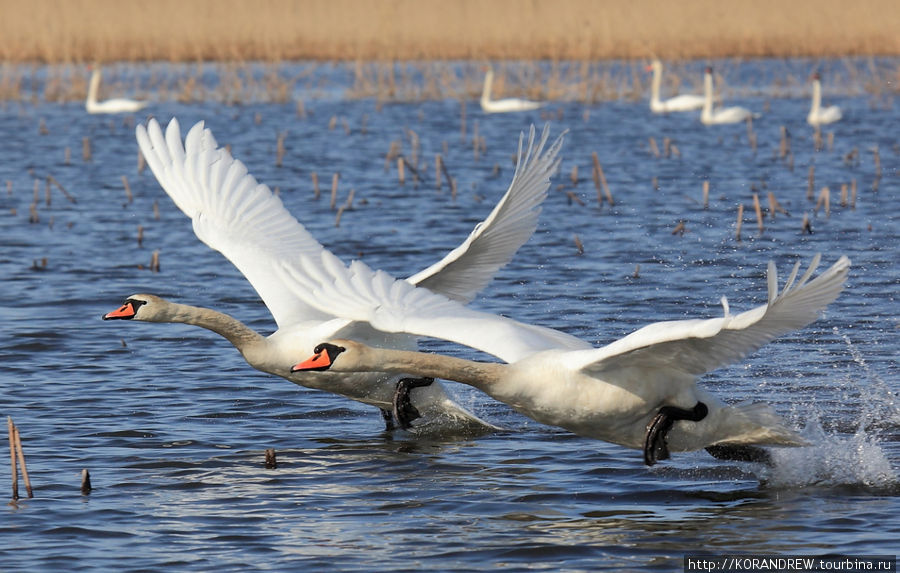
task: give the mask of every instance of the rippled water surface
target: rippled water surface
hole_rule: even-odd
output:
[[[652,116],[644,102],[550,104],[543,113],[485,116],[468,101],[464,137],[458,101],[378,105],[373,100],[306,99],[303,119],[294,104],[155,104],[148,110],[163,122],[177,116],[185,128],[201,119],[261,181],[278,188],[287,207],[334,253],[406,276],[430,264],[461,241],[506,189],[519,132],[551,118],[554,134],[568,128],[564,159],[536,234],[474,304],[480,308],[559,328],[602,345],[654,320],[715,316],[723,294],[737,311],[764,301],[766,261],[775,260],[783,272],[820,251],[829,265],[843,253],[854,261],[847,289],[821,320],[764,348],[739,364],[708,374],[701,383],[727,401],[765,400],[805,432],[814,446],[777,453],[775,468],[715,461],[703,452],[681,454],[648,470],[639,453],[539,425],[466,387],[448,385],[459,401],[506,431],[473,438],[385,433],[377,411],[335,396],[302,388],[251,369],[227,342],[206,331],[182,325],[103,323],[99,317],[136,291],[228,312],[267,334],[275,325],[247,282],[225,259],[202,244],[148,171],[138,172],[133,118],[87,116],[79,104],[0,103],[0,414],[11,416],[20,429],[36,497],[8,506],[0,520],[0,564],[7,570],[485,570],[680,570],[685,552],[894,555],[900,533],[900,428],[897,301],[900,249],[899,115],[889,96],[830,96],[825,98],[843,108],[844,120],[823,129],[823,150],[816,152],[805,97],[771,97],[763,91],[727,101],[761,112],[750,135],[744,124],[703,128],[695,114]],[[414,139],[424,182],[400,184],[384,159],[394,140],[413,163]],[[598,206],[591,176],[592,152],[597,154],[616,204]],[[770,190],[789,213],[767,218],[760,234],[752,204],[756,192],[765,208]],[[458,185],[457,197],[434,187],[434,156],[440,152]],[[338,205],[354,190],[353,207],[337,219],[327,197],[334,172],[340,172]],[[810,166],[815,166],[813,192],[830,187],[830,214],[806,197]],[[792,161],[778,154],[782,125],[791,134]],[[90,469],[94,491],[83,497],[78,489],[81,469]],[[654,158],[651,137],[662,152],[667,137],[678,154]],[[474,357],[470,351],[431,341],[428,348]],[[278,469],[262,467],[267,447],[278,451]],[[284,167],[276,167],[276,140],[285,132]],[[746,205],[740,242],[734,235],[738,204]],[[161,272],[148,271],[152,251],[159,251]],[[313,199],[312,172],[317,173],[324,196]],[[709,208],[702,207],[702,182],[710,181]],[[476,156],[471,139],[483,136],[485,150]],[[53,184],[45,191],[48,174],[64,187],[72,202]],[[81,159],[87,137],[93,158]],[[28,222],[35,199],[37,222]],[[802,232],[806,214],[813,234]]]

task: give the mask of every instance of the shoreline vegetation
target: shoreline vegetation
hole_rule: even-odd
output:
[[[219,101],[229,103],[290,102],[316,98],[339,85],[344,98],[375,98],[379,103],[478,98],[487,63],[495,67],[494,97],[524,97],[537,100],[590,102],[643,99],[650,83],[644,66],[653,58],[665,60],[664,92],[702,92],[702,65],[716,59],[716,84],[725,97],[762,94],[766,97],[806,97],[812,70],[824,71],[830,95],[867,95],[883,106],[900,90],[900,35],[900,3],[895,0],[860,0],[852,5],[834,0],[682,0],[365,0],[155,0],[149,3],[124,0],[0,0],[0,101],[73,102],[86,98],[90,64],[102,67],[101,99],[119,94],[155,101]],[[751,85],[739,78],[765,57],[785,60],[776,76]]]
[[[742,0],[731,2],[716,0],[423,0],[160,0],[149,2],[110,0],[0,0],[0,58],[3,62],[62,63],[92,62],[311,61],[532,60],[623,60],[659,58],[674,61],[709,58],[900,56],[900,5],[894,0]]]

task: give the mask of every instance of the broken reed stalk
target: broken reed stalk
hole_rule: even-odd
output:
[[[584,247],[582,242],[577,234],[574,234],[574,241],[578,255],[583,255],[584,253]]]
[[[824,203],[824,208],[826,217],[830,216],[830,190],[827,186],[822,188],[819,194],[816,204],[815,210],[817,213],[819,209]]]
[[[708,180],[703,182],[702,189],[702,204],[704,209],[708,209],[709,199],[709,185],[710,185]]]
[[[746,124],[747,130],[748,141],[753,152],[755,153],[757,149],[757,137],[753,128],[753,121],[752,116],[748,116],[746,120]]]
[[[671,138],[665,137],[663,141],[663,155],[667,158],[671,157],[672,151],[672,146],[673,146]]]
[[[774,220],[776,211],[781,213],[787,216],[790,216],[788,212],[780,204],[775,197],[773,192],[769,191],[768,194],[769,209],[771,218]]]
[[[47,181],[57,187],[67,200],[71,203],[77,203],[76,198],[69,193],[56,178],[51,175],[47,175]]]
[[[579,182],[578,171],[578,167],[577,165],[573,165],[573,167],[570,173],[570,180],[573,186],[577,186]]]
[[[811,227],[811,223],[809,217],[807,213],[804,213],[802,224],[802,233],[809,234],[811,235],[813,232]]]
[[[405,162],[403,156],[397,158],[397,169],[398,179],[401,186],[405,184]]]
[[[332,182],[330,198],[330,209],[334,210],[336,205],[337,192],[338,190],[339,173],[334,173],[332,178]]]
[[[159,250],[154,250],[151,256],[150,270],[153,272],[160,272],[160,263]]]
[[[384,170],[386,172],[388,172],[392,161],[400,154],[400,142],[396,140],[392,141],[388,152],[385,157]]]
[[[70,165],[71,161],[71,149],[68,145],[64,151],[64,165]]]
[[[673,230],[671,234],[676,235],[683,236],[686,231],[686,225],[684,220],[680,220],[676,226]]]
[[[756,214],[759,233],[762,234],[764,230],[764,221],[758,194],[754,192],[753,197],[754,209]]]
[[[155,220],[159,220],[160,218],[160,212],[159,208],[158,201],[154,201],[153,206],[154,221]]]
[[[12,499],[14,501],[19,499],[18,488],[18,481],[17,460],[15,451],[14,426],[11,417],[8,417],[8,432],[11,463],[12,491]]]
[[[650,137],[649,139],[650,151],[654,158],[660,158],[660,152],[656,141],[654,137]]]
[[[89,495],[93,488],[91,483],[89,471],[87,469],[83,469],[81,475],[81,495]]]
[[[146,161],[142,153],[138,150],[137,157],[137,171],[140,175],[145,170],[146,166]]]
[[[18,428],[13,424],[14,439],[18,462],[20,468],[22,473],[23,480],[25,485],[27,498],[33,498],[33,491],[28,473],[23,450],[22,447],[20,434]]]
[[[736,226],[736,239],[739,243],[741,240],[741,231],[743,220],[743,215],[744,207],[741,203],[738,208]]]
[[[144,235],[144,228],[141,224],[138,227],[137,237],[138,247],[142,248],[143,244],[142,246]]]
[[[82,154],[84,162],[91,161],[92,157],[91,146],[90,139],[87,137],[83,137],[82,142]]]
[[[601,195],[601,188],[610,206],[614,206],[614,202],[596,152],[592,152],[593,172],[594,180],[597,191],[598,204],[602,205],[603,198]]]
[[[435,154],[435,170],[436,190],[440,191],[442,187],[442,181],[443,179],[441,170],[442,158],[440,154]]]
[[[819,126],[814,127],[814,149],[817,153],[823,149],[823,144],[821,130]]]
[[[845,183],[841,185],[840,200],[840,204],[842,207],[846,207],[848,203],[848,188],[850,187]]]
[[[311,176],[313,185],[314,199],[318,199],[320,196],[320,190],[319,185],[318,176],[316,172],[312,172]]]
[[[277,137],[276,152],[276,167],[282,167],[285,151],[285,147],[284,143],[286,135],[286,132],[280,132]]]
[[[876,145],[873,149],[873,158],[875,170],[875,176],[876,180],[882,178],[882,169],[881,164],[879,147]]]
[[[856,179],[851,180],[850,204],[852,209],[855,209],[857,193],[857,186]]]
[[[834,141],[834,134],[833,132],[829,132],[827,138],[827,147],[829,151],[833,151]]]
[[[265,450],[265,469],[277,469],[277,462],[275,449],[271,448]]]
[[[779,148],[779,157],[782,159],[786,158],[791,151],[790,146],[790,134],[785,126],[781,126],[780,130],[781,134],[781,138]]]
[[[121,178],[126,194],[127,204],[131,204],[133,201],[133,196],[127,177],[124,175],[122,175]]]

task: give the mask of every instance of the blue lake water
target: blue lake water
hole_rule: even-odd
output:
[[[87,116],[80,104],[0,102],[0,414],[13,417],[20,430],[36,497],[8,506],[0,518],[0,563],[5,570],[229,571],[362,570],[680,570],[686,552],[724,553],[894,555],[900,538],[900,431],[897,300],[900,252],[900,118],[892,96],[851,89],[830,96],[826,84],[825,99],[843,108],[844,120],[823,128],[823,149],[816,151],[804,86],[790,93],[732,89],[725,102],[758,111],[752,147],[746,125],[703,127],[695,113],[653,117],[644,101],[554,102],[541,112],[487,116],[467,101],[464,138],[459,101],[378,104],[370,99],[304,96],[305,118],[294,104],[156,103],[147,110],[164,123],[177,116],[185,128],[202,119],[262,183],[278,188],[286,205],[319,240],[347,261],[358,258],[403,277],[421,269],[458,245],[508,186],[519,132],[550,119],[554,134],[568,129],[562,164],[535,235],[474,303],[479,308],[558,328],[602,345],[653,321],[718,315],[723,294],[735,312],[765,301],[765,264],[774,259],[782,272],[820,252],[827,266],[844,253],[854,261],[847,288],[822,319],[761,349],[747,360],[703,377],[702,384],[727,401],[767,401],[811,438],[813,447],[777,452],[775,468],[717,461],[703,452],[678,454],[653,468],[644,467],[640,453],[539,425],[467,387],[447,384],[461,403],[507,431],[475,438],[419,438],[403,432],[386,433],[377,411],[336,396],[306,389],[251,369],[223,338],[189,326],[101,322],[100,317],[132,293],[147,292],[227,312],[267,334],[275,325],[247,282],[226,260],[196,240],[188,220],[160,189],[148,169],[139,173],[133,117]],[[395,140],[410,159],[415,138],[424,182],[399,184],[394,166],[385,169],[385,156]],[[591,177],[592,153],[597,154],[616,204],[598,206]],[[434,157],[440,152],[458,185],[457,197],[434,187]],[[355,200],[336,225],[328,196],[334,172],[340,172],[338,205],[354,190]],[[757,227],[752,194],[766,207],[770,190],[786,210]],[[831,189],[830,214],[806,197],[810,166],[814,166],[814,194]],[[473,358],[477,354],[439,341],[423,347]],[[792,161],[779,156],[782,126],[791,134]],[[753,63],[773,80],[787,64]],[[90,470],[94,491],[80,495],[80,471]],[[651,137],[662,152],[667,137],[678,154],[654,158]],[[267,447],[278,451],[278,469],[262,467]],[[285,132],[284,166],[276,167],[276,141]],[[739,204],[746,206],[740,241],[734,228]],[[476,156],[471,141],[477,126],[486,148]],[[47,205],[46,176],[53,175],[75,202],[52,184]],[[148,271],[152,251],[159,251],[161,272]],[[313,199],[312,172],[317,173],[324,196]],[[702,206],[702,182],[709,181],[709,207]],[[90,140],[92,159],[82,160],[83,138]],[[37,222],[29,222],[37,182]],[[731,88],[755,77],[733,75]],[[806,214],[813,234],[802,231]]]

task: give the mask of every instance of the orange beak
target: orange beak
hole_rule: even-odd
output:
[[[331,365],[331,359],[327,350],[326,349],[322,349],[311,357],[295,365],[291,369],[291,373],[302,371],[320,371],[327,370]]]
[[[102,320],[121,319],[132,319],[136,314],[136,310],[131,302],[127,302],[119,308],[102,316]]]

